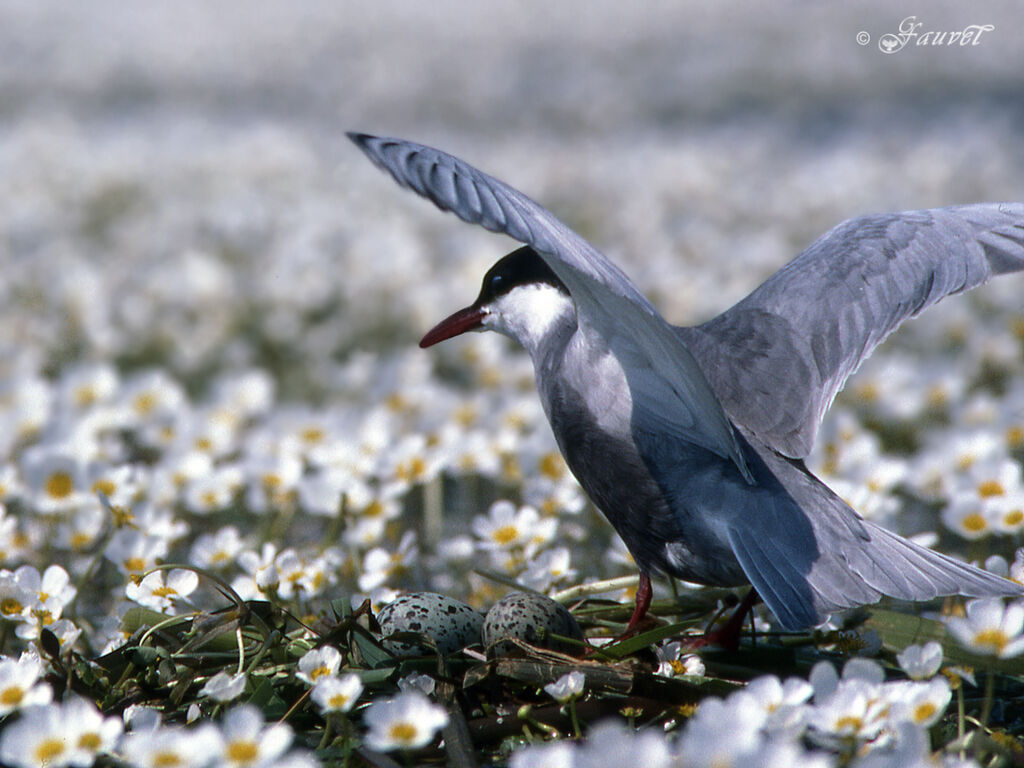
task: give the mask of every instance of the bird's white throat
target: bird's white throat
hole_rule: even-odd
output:
[[[499,297],[487,307],[487,313],[483,321],[483,327],[511,337],[518,342],[533,356],[548,337],[553,333],[575,324],[575,308],[571,298],[565,293],[546,283],[533,283],[516,287],[510,292]]]

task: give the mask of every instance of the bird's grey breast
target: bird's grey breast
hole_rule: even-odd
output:
[[[708,527],[699,507],[690,504],[684,491],[688,479],[679,472],[690,465],[704,472],[729,462],[698,446],[678,441],[668,444],[653,436],[635,432],[632,423],[632,396],[622,365],[609,350],[576,334],[555,357],[536,361],[538,390],[562,454],[585,491],[621,536],[641,568],[671,573],[689,580],[723,584],[744,583],[743,574],[724,541]]]

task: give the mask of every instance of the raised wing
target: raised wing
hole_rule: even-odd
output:
[[[792,458],[805,457],[811,449],[820,421],[850,374],[900,323],[946,296],[973,288],[1000,274],[1024,270],[1024,203],[961,206],[851,219],[831,230],[740,302],[705,325],[677,330],[703,368],[729,416],[776,450]]]
[[[733,461],[747,479],[751,479],[730,422],[696,361],[671,327],[621,270],[543,207],[510,186],[441,151],[403,140],[350,133],[349,137],[380,167],[401,184],[469,223],[478,224],[491,231],[505,233],[536,250],[567,287],[575,303],[580,330],[596,343],[605,345],[626,366],[634,407],[635,429],[667,431]]]

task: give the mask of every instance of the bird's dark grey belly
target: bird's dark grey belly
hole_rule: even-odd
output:
[[[566,405],[565,398],[556,398],[550,405],[549,415],[557,441],[569,467],[585,491],[622,538],[642,571],[661,572],[689,581],[718,586],[737,586],[749,583],[731,549],[705,522],[699,496],[689,496],[687,478],[678,474],[679,468],[692,468],[695,472],[716,471],[722,459],[700,448],[689,445],[671,446],[668,451],[659,451],[658,467],[652,468],[639,453],[634,442],[614,435],[598,427],[592,413]],[[667,490],[659,468],[664,468],[673,474],[671,490]]]

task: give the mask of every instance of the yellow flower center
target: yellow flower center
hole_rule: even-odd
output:
[[[996,480],[989,479],[979,483],[977,490],[979,495],[983,498],[988,498],[996,496],[1001,496],[1005,495],[1005,490],[1000,482]]]
[[[421,478],[425,473],[427,468],[426,461],[420,457],[413,457],[410,461],[401,463],[396,470],[396,474],[399,479],[408,482],[413,482]]]
[[[913,718],[916,723],[921,724],[925,722],[933,716],[937,709],[935,704],[931,702],[924,702],[915,707],[913,714]]]
[[[986,530],[988,526],[987,522],[983,516],[979,513],[975,512],[968,515],[963,518],[962,523],[964,530],[971,532],[980,532]]]
[[[499,528],[492,533],[492,539],[496,542],[503,545],[507,545],[515,541],[518,537],[519,533],[517,528],[513,525],[507,525]]]
[[[14,685],[4,689],[0,694],[0,703],[11,707],[15,707],[22,701],[25,691],[19,686]]]
[[[879,397],[879,388],[872,382],[864,382],[856,389],[856,393],[859,398],[864,401],[870,403],[876,402]]]
[[[417,729],[413,724],[405,722],[399,722],[391,725],[388,732],[392,740],[402,744],[409,744],[414,740],[417,734]]]
[[[326,437],[324,430],[318,427],[309,427],[304,429],[300,433],[300,437],[305,443],[314,444],[320,443]]]
[[[74,394],[74,401],[79,407],[83,407],[93,404],[97,399],[97,394],[94,388],[88,385],[82,385],[75,389]]]
[[[116,492],[117,488],[116,484],[108,479],[101,479],[96,481],[92,485],[91,490],[97,493],[101,493],[107,496],[111,496]]]
[[[135,399],[134,404],[134,408],[140,415],[145,416],[150,414],[155,408],[158,402],[156,395],[151,392],[145,392],[139,394]]]
[[[140,572],[146,569],[146,563],[141,557],[129,557],[124,560],[123,563],[125,570],[129,572]]]
[[[861,718],[854,716],[848,715],[838,719],[835,724],[834,731],[842,731],[849,730],[855,732],[859,732],[863,726],[863,721]]]
[[[997,653],[1001,651],[1009,643],[1009,637],[1001,629],[995,628],[980,630],[974,637],[974,645],[991,649]]]
[[[156,768],[173,768],[185,764],[179,754],[171,751],[158,751],[152,757],[152,765]]]
[[[564,473],[564,466],[558,454],[552,452],[548,452],[539,460],[538,467],[542,475],[554,480],[560,480]]]
[[[468,427],[474,424],[477,420],[478,415],[475,407],[471,405],[463,405],[455,410],[454,419],[458,424],[464,427]]]
[[[1024,510],[1020,509],[1013,509],[1006,513],[1003,518],[1004,524],[1009,527],[1014,527],[1020,525],[1024,520]]]
[[[344,709],[348,704],[351,697],[342,693],[336,693],[327,701],[331,709]]]
[[[74,489],[74,485],[73,480],[70,474],[66,472],[54,472],[47,480],[45,486],[45,490],[48,496],[57,499],[63,499],[71,495]]]
[[[236,763],[244,764],[253,762],[258,757],[258,746],[253,742],[246,739],[241,741],[234,741],[229,744],[227,748],[226,753],[230,760]]]
[[[78,746],[83,749],[91,752],[95,752],[103,745],[99,734],[92,732],[82,733],[78,741]]]
[[[677,659],[669,662],[669,666],[670,666],[674,674],[683,674],[686,672],[686,668],[685,663],[681,660]]]
[[[960,471],[965,471],[975,464],[976,458],[973,454],[964,454],[959,456],[956,463],[957,467]]]
[[[13,597],[8,597],[0,601],[0,613],[4,616],[12,616],[21,614],[25,606]]]
[[[946,406],[948,402],[948,392],[939,386],[934,386],[929,391],[927,397],[928,404],[933,408],[940,408]]]
[[[65,751],[65,746],[62,739],[55,737],[51,737],[40,742],[33,752],[40,765],[47,765],[57,760]]]

